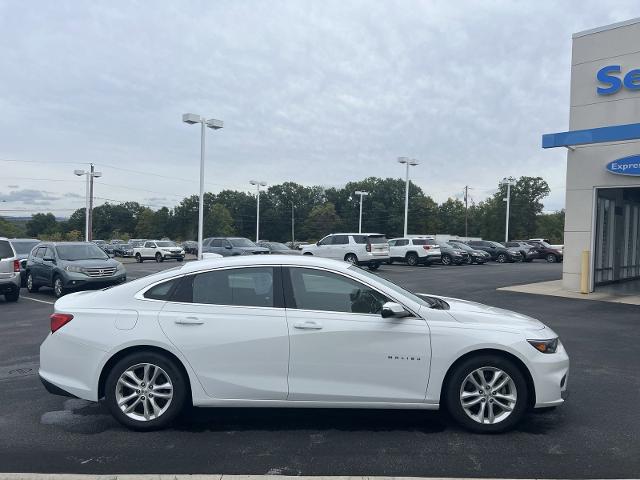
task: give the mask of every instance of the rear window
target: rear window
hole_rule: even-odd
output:
[[[0,259],[11,258],[15,256],[14,252],[9,242],[5,240],[0,240]]]
[[[158,300],[168,300],[174,289],[174,287],[179,279],[173,279],[168,281],[161,283],[153,287],[145,292],[144,297],[146,298]]]
[[[434,245],[436,244],[435,240],[431,239],[413,239],[412,241],[413,245]]]
[[[380,244],[387,243],[387,238],[384,236],[375,236],[371,235],[373,236],[368,236],[368,243],[375,244]]]
[[[366,244],[367,242],[367,237],[364,235],[353,235],[354,242],[358,244]]]

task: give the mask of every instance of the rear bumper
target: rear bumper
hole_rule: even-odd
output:
[[[39,376],[40,380],[45,388],[50,394],[74,398],[78,398],[78,397],[46,380],[40,374]]]
[[[20,290],[21,284],[21,276],[19,272],[15,272],[9,277],[4,278],[0,278],[0,295],[5,294],[11,294],[16,292]]]

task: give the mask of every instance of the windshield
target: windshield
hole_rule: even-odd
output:
[[[33,247],[40,243],[39,241],[11,241],[12,244],[17,255],[24,255],[29,254]]]
[[[436,244],[435,240],[429,239],[412,239],[413,245],[434,245]]]
[[[233,247],[256,247],[257,245],[253,242],[248,239],[244,238],[235,238],[233,239],[229,239],[229,241]]]
[[[349,270],[355,271],[377,282],[382,284],[391,289],[399,294],[407,297],[422,306],[425,306],[431,308],[432,304],[416,295],[389,281],[366,270],[364,270],[356,266],[350,266]]]
[[[461,243],[457,243],[453,244],[450,244],[454,247],[463,250],[468,251],[472,251],[473,249],[469,246],[465,244]]]
[[[170,241],[158,241],[156,243],[158,247],[175,247],[176,245],[174,242]]]
[[[499,244],[500,243],[489,241],[491,242],[488,242],[491,246],[496,247],[503,247],[503,245]]]
[[[94,244],[75,244],[73,245],[60,245],[56,247],[57,252],[59,259],[73,261],[77,260],[98,259],[109,259],[110,257],[104,253],[104,251]]]
[[[270,249],[275,250],[289,250],[289,247],[281,243],[277,242],[270,242],[269,245],[270,245]]]
[[[544,241],[540,241],[542,242],[537,242],[541,245],[546,248],[552,248],[550,244]]]

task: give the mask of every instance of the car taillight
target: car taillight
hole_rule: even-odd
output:
[[[14,270],[12,271],[16,272],[20,272],[20,261],[18,260],[14,260],[13,266]]]
[[[367,252],[371,252],[371,245],[372,244],[368,243],[366,245],[366,250]]]
[[[55,313],[50,316],[50,325],[51,333],[55,332],[74,318],[72,314]]]

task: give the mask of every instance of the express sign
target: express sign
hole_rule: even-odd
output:
[[[605,85],[602,87],[597,87],[597,95],[610,95],[616,93],[624,87],[625,88],[632,91],[640,90],[640,69],[629,70],[622,78],[614,75],[617,74],[621,76],[621,65],[611,65],[601,68],[597,73],[597,77],[598,81]]]
[[[615,174],[633,176],[640,176],[640,155],[634,155],[615,160],[611,162],[606,165],[606,169],[610,172]]]

